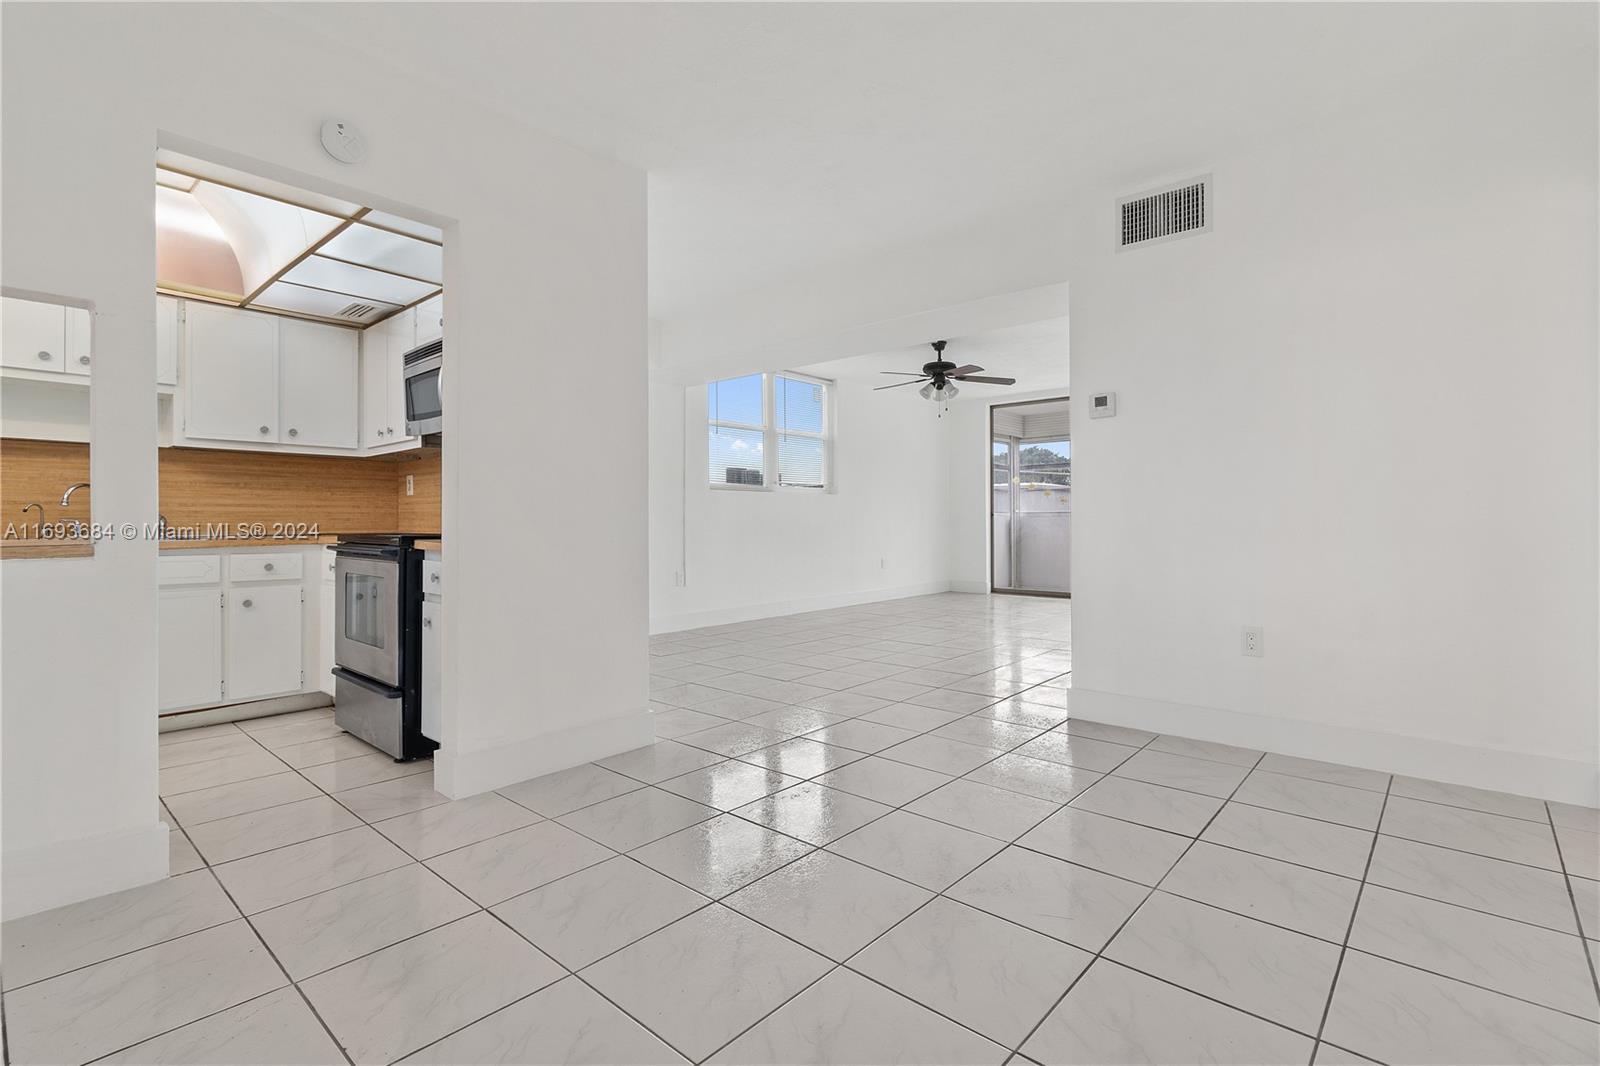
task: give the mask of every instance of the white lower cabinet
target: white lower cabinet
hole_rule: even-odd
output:
[[[335,556],[332,548],[325,548],[319,558],[322,565],[323,579],[320,584],[318,644],[317,687],[332,697],[335,693],[335,681],[331,673],[335,665],[336,624],[335,597]]]
[[[222,594],[219,586],[206,587],[176,587],[160,589],[158,618],[159,648],[158,702],[161,711],[219,703],[222,699],[223,627]]]
[[[324,638],[326,669],[331,669],[331,583],[323,583],[321,601],[314,594],[308,607],[306,590],[320,587],[306,572],[322,554],[287,549],[274,551],[198,552],[162,552],[159,561],[159,661],[158,704],[161,714],[330,689],[329,679],[306,677],[320,653],[313,636]],[[317,606],[328,612],[327,630],[318,634]]]
[[[441,639],[443,604],[430,599],[424,601],[422,608],[421,719],[420,732],[431,740],[439,741],[441,732],[441,687],[440,672],[441,656]]]
[[[286,584],[233,587],[228,590],[226,600],[228,635],[225,659],[226,695],[230,701],[250,699],[301,691],[303,683],[303,601],[301,584]]]

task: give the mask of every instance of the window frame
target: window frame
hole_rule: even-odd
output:
[[[731,420],[713,418],[708,404],[705,421],[707,450],[707,486],[711,489],[745,491],[768,491],[771,478],[772,423],[773,401],[770,375],[762,372],[762,414],[765,425],[757,425]],[[712,482],[710,478],[709,434],[711,430],[719,428],[752,431],[762,434],[763,443],[762,470],[763,483],[759,485],[739,483]],[[706,383],[706,389],[723,381],[731,381],[749,377],[754,374],[741,374],[729,379],[719,379]]]
[[[708,404],[705,422],[707,449],[707,488],[716,491],[831,493],[835,490],[833,463],[834,459],[834,381],[794,371],[761,371],[763,426],[712,417]],[[709,433],[718,428],[760,432],[763,442],[762,485],[755,485],[711,481],[709,464]],[[775,383],[778,377],[818,386],[822,389],[821,431],[817,432],[795,429],[780,429],[777,424]],[[779,465],[780,437],[784,435],[820,441],[822,446],[822,486],[780,484]],[[736,380],[754,375],[742,374],[705,383],[707,389],[723,381]]]

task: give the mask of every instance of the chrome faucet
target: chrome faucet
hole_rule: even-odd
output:
[[[21,509],[22,513],[26,515],[30,509],[37,509],[38,513],[38,519],[42,522],[44,515],[44,510],[41,504],[34,502],[30,502]]]
[[[61,508],[67,507],[74,492],[81,488],[90,488],[90,483],[84,482],[71,484],[63,494],[60,503]]]

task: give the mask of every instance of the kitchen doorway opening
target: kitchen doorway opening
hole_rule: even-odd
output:
[[[1062,597],[1071,596],[1071,429],[1067,396],[990,407],[991,484],[990,505],[990,589],[997,593]]]

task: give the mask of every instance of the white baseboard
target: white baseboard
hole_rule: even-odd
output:
[[[587,723],[554,732],[476,750],[458,752],[442,746],[434,758],[434,788],[452,798],[464,798],[651,744],[654,740],[653,718],[648,709],[623,716]]]
[[[953,580],[950,583],[950,591],[955,592],[973,594],[990,594],[992,590],[987,581]]]
[[[1593,807],[1600,805],[1600,767],[1586,762],[1524,752],[1477,747],[1449,741],[1177,703],[1074,687],[1071,691],[1072,712],[1075,717],[1250,748]]]
[[[651,616],[650,633],[654,635],[863,604],[952,591],[949,581],[940,580],[909,585],[872,589],[856,592],[749,604],[717,609]]]
[[[158,821],[148,826],[100,836],[64,841],[38,847],[4,852],[0,891],[4,891],[0,917],[8,920],[164,879],[168,874],[168,827]]]
[[[158,729],[163,732],[192,728],[332,706],[334,697],[326,693],[319,691],[207,708],[199,710],[160,715]]]

